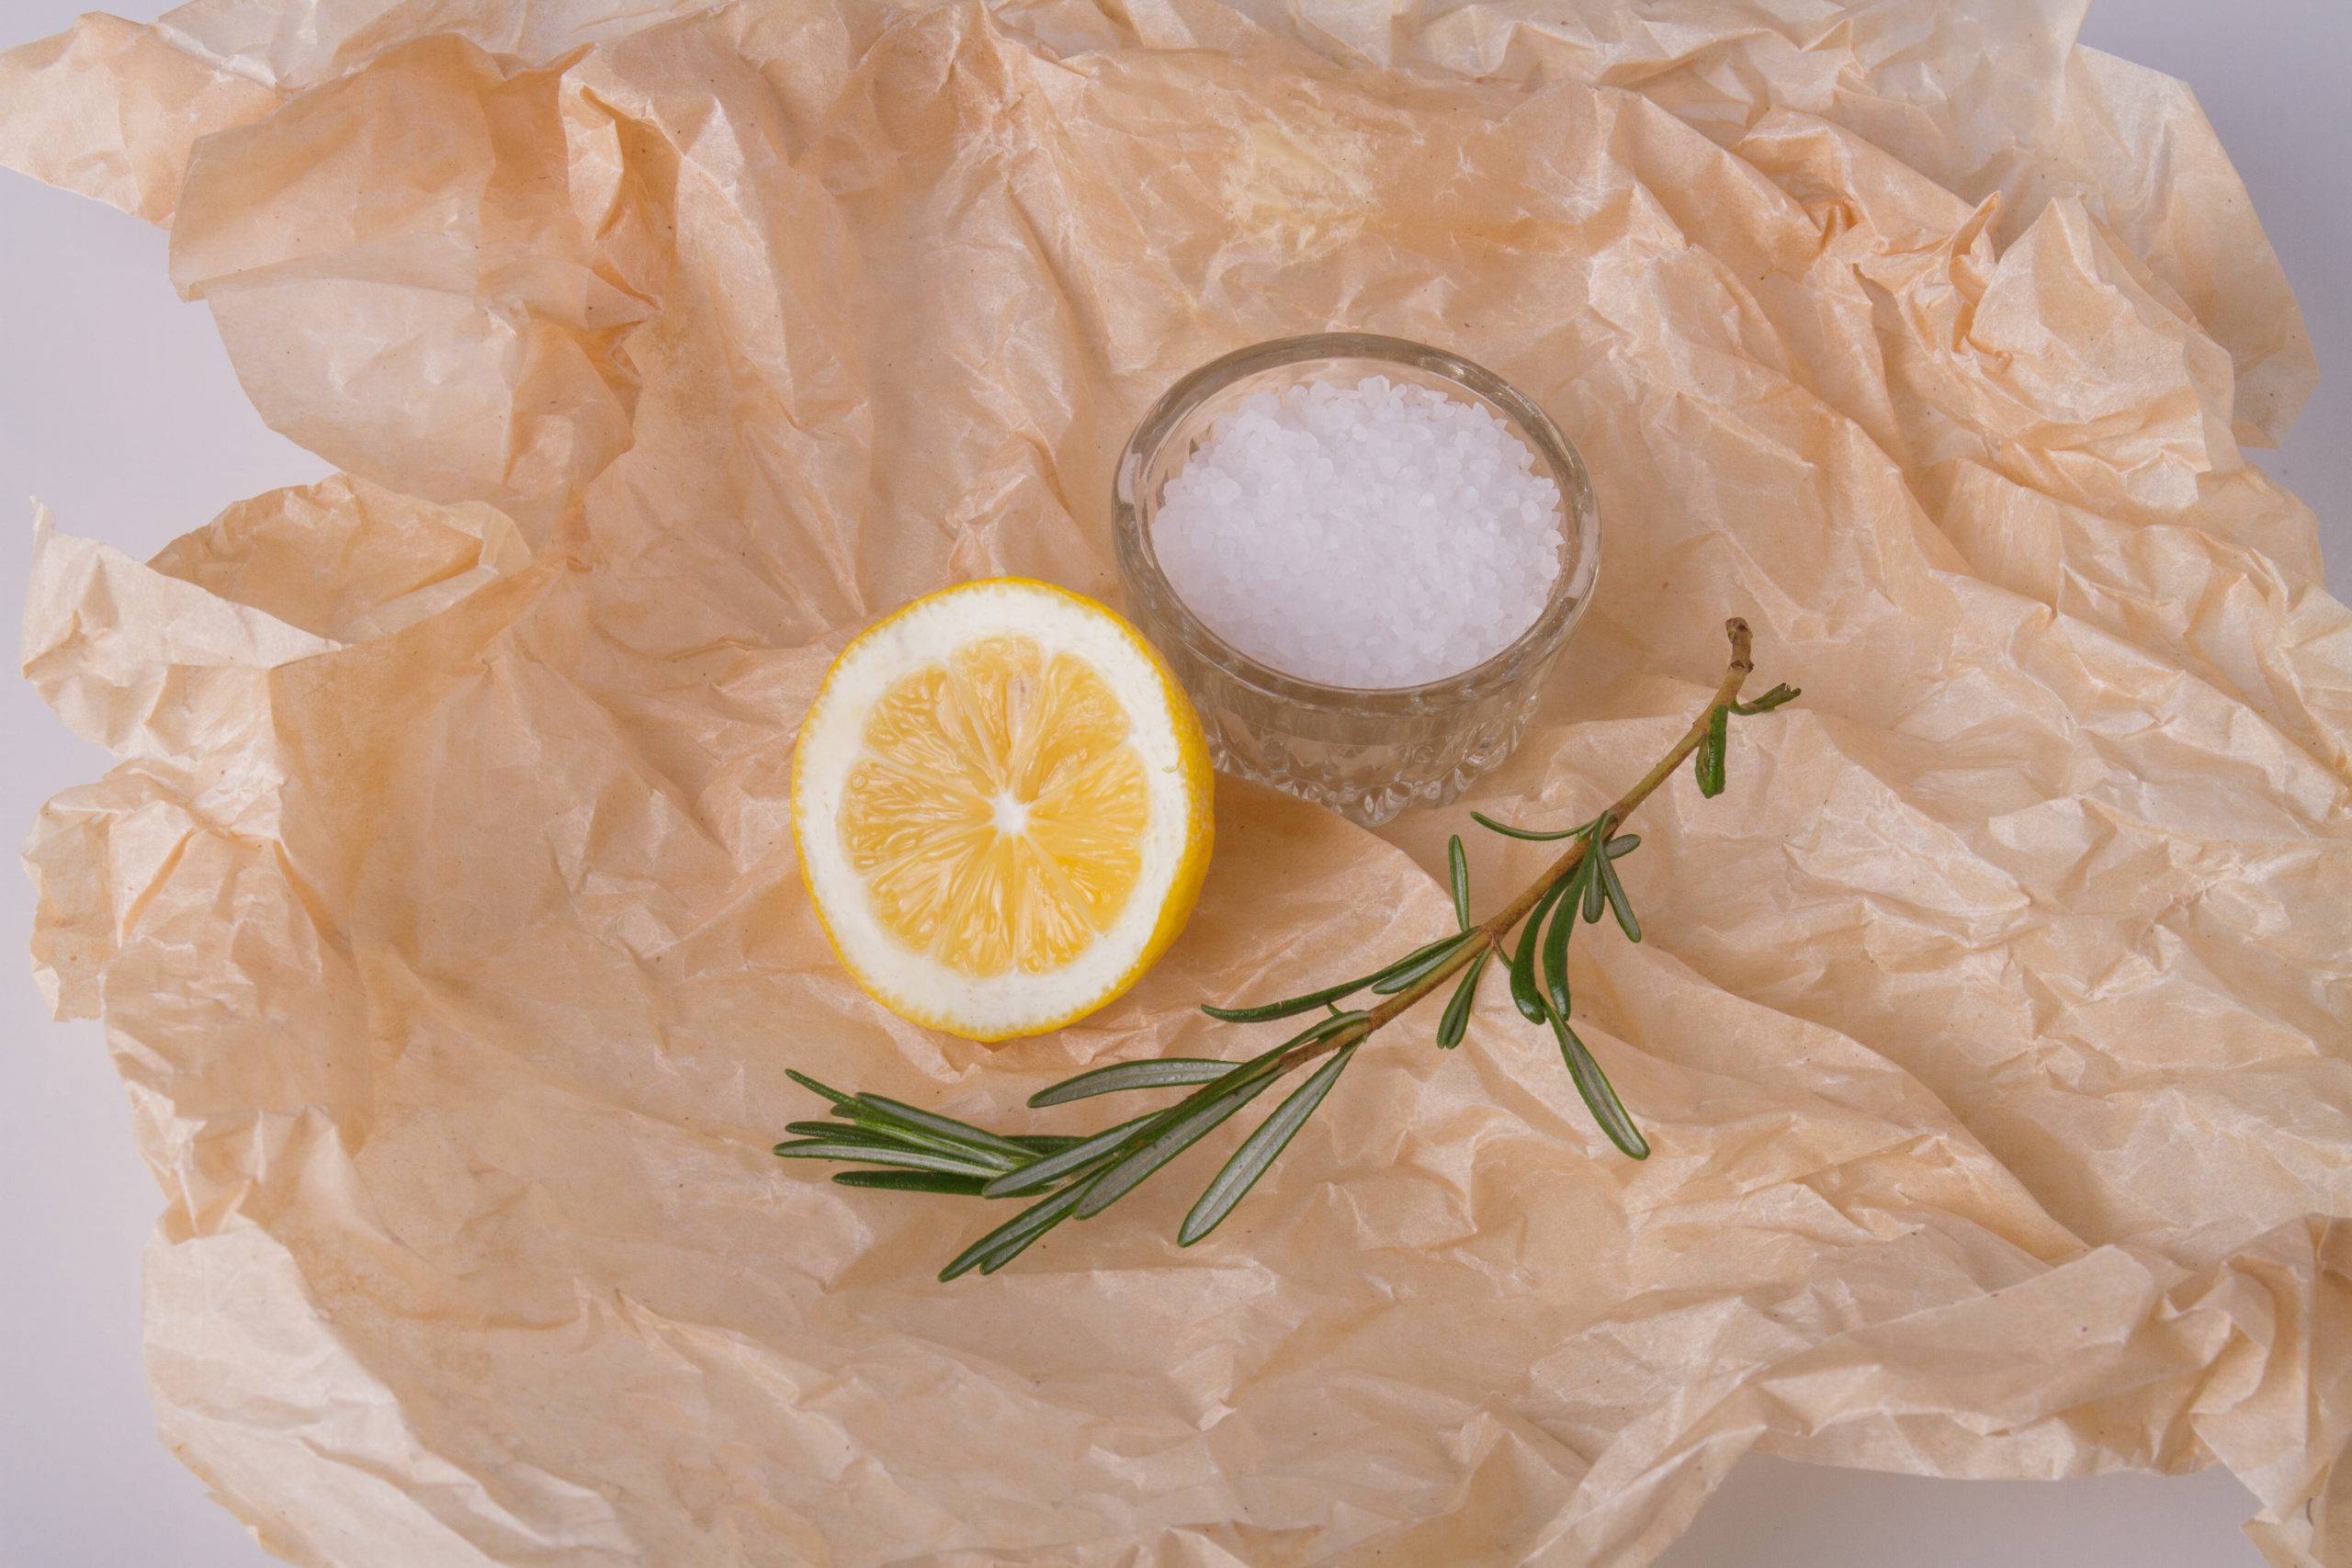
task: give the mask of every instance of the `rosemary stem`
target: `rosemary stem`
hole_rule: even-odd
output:
[[[1529,913],[1548,887],[1577,868],[1588,851],[1588,839],[1581,835],[1570,840],[1568,848],[1525,889],[1476,928],[1485,940],[1465,942],[1427,975],[1379,1003],[1357,1024],[1300,1045],[1283,1059],[1283,1073],[1322,1055],[1363,1041],[1446,983],[1489,946],[1499,953],[1504,936]],[[1733,654],[1717,689],[1678,741],[1647,773],[1605,810],[1612,833],[1625,823],[1635,808],[1688,760],[1705,736],[1714,713],[1736,700],[1753,667],[1750,629],[1743,619],[1734,616],[1724,624]]]

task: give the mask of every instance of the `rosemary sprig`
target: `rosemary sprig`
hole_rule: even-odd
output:
[[[1458,834],[1447,842],[1448,879],[1457,930],[1362,976],[1269,1003],[1202,1009],[1219,1021],[1254,1024],[1327,1008],[1328,1015],[1249,1060],[1165,1058],[1093,1067],[1031,1096],[1032,1107],[1048,1107],[1106,1094],[1185,1088],[1177,1101],[1086,1136],[999,1134],[878,1095],[846,1095],[796,1071],[789,1076],[830,1104],[834,1121],[792,1122],[776,1156],[855,1163],[832,1178],[844,1186],[988,1198],[1045,1194],[961,1252],[939,1276],[995,1272],[1066,1219],[1091,1217],[1125,1195],[1289,1074],[1318,1057],[1330,1057],[1242,1142],[1187,1214],[1178,1236],[1188,1247],[1214,1230],[1263,1175],[1320,1105],[1363,1041],[1459,975],[1437,1029],[1437,1044],[1452,1049],[1464,1039],[1480,980],[1493,959],[1503,955],[1512,1002],[1523,1017],[1552,1029],[1572,1081],[1603,1134],[1630,1158],[1646,1158],[1650,1146],[1593,1055],[1572,1028],[1566,952],[1575,927],[1611,912],[1628,941],[1641,942],[1643,931],[1615,863],[1640,846],[1640,836],[1614,830],[1688,759],[1703,797],[1724,789],[1730,718],[1770,712],[1801,694],[1783,684],[1746,704],[1738,696],[1752,666],[1749,628],[1736,618],[1725,624],[1733,656],[1714,695],[1674,746],[1645,776],[1599,815],[1568,829],[1529,829],[1471,812],[1479,826],[1519,841],[1566,841],[1565,851],[1536,880],[1484,922],[1473,922],[1467,853]],[[1366,989],[1384,999],[1367,1009],[1342,1011],[1340,1002]]]

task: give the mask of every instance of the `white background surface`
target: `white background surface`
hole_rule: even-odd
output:
[[[161,1201],[132,1147],[126,1103],[95,1025],[51,1023],[25,962],[30,898],[21,879],[0,876],[0,1568],[257,1568],[268,1560],[155,1438],[139,1356],[139,1258]],[[15,626],[23,599],[29,530],[19,497],[40,494],[68,531],[94,536],[142,558],[235,499],[323,475],[324,464],[265,429],[238,389],[203,309],[180,303],[166,282],[162,234],[114,211],[0,173],[0,620]],[[2222,133],[2301,297],[2324,368],[2331,373],[2283,450],[2258,457],[2320,513],[2335,593],[2352,587],[2352,6],[2344,0],[2097,0],[2084,40],[2188,80]],[[1971,1568],[1982,1564],[2119,1568],[2224,1568],[2260,1561],[2236,1530],[2252,1499],[2222,1471],[2172,1480],[2127,1475],[2055,1483],[1955,1483],[1863,1474],[1750,1457],[1664,1561],[1672,1568]],[[51,794],[101,775],[111,760],[65,733],[23,682],[0,678],[0,837],[16,840]],[[0,0],[0,47],[58,30],[76,9],[63,0]],[[118,2],[124,14],[152,17],[155,6]]]

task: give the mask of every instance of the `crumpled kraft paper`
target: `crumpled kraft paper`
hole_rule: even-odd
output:
[[[645,0],[198,0],[150,28],[99,17],[0,59],[0,159],[171,225],[175,279],[209,306],[260,411],[347,474],[240,504],[145,564],[40,525],[24,664],[68,725],[124,760],[46,807],[30,838],[38,966],[62,1016],[103,1016],[167,1204],[147,1259],[147,1353],[164,1435],[273,1552],[311,1564],[1633,1564],[1661,1550],[1744,1451],[1968,1477],[2228,1464],[2263,1501],[2250,1532],[2275,1563],[2352,1562],[2352,619],[2320,589],[2312,514],[2241,455],[2290,420],[2313,373],[2295,306],[2224,155],[2180,85],[2072,44],[2075,6],[1525,0],[1001,0],[998,5],[763,0],[678,16]],[[1589,458],[1605,522],[1602,584],[1522,750],[1464,805],[1382,833],[1228,783],[1208,890],[1186,937],[1130,997],[1063,1033],[991,1050],[915,1030],[865,1001],[829,959],[792,867],[786,791],[794,727],[831,655],[871,615],[951,579],[1017,570],[1107,594],[1109,470],[1139,411],[1181,371],[1250,340],[1344,325],[1440,342],[1495,367],[1544,405]],[[1231,1223],[1193,1250],[1170,1240],[1206,1156],[987,1281],[931,1277],[988,1219],[971,1203],[841,1189],[766,1148],[809,1104],[785,1068],[1049,1131],[1019,1100],[1079,1063],[1250,1048],[1191,1007],[1345,971],[1443,928],[1442,842],[1467,808],[1573,821],[1647,766],[1712,688],[1732,613],[1804,702],[1736,729],[1725,796],[1664,790],[1638,823],[1648,942],[1578,944],[1587,1031],[1658,1151],[1634,1165],[1600,1141],[1550,1047],[1493,991],[1458,1053],[1415,1019],[1382,1039]],[[1486,899],[1532,874],[1540,852],[1480,836],[1472,853]]]

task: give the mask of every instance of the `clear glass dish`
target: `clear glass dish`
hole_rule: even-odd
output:
[[[1514,750],[1546,672],[1591,598],[1599,564],[1599,525],[1589,479],[1579,456],[1545,414],[1498,376],[1455,355],[1406,340],[1356,333],[1328,333],[1267,342],[1219,358],[1177,381],[1148,412],[1126,446],[1114,478],[1115,547],[1129,614],[1170,663],[1198,709],[1217,766],[1375,826],[1409,807],[1445,805]],[[1152,520],[1164,489],[1220,418],[1253,393],[1314,381],[1354,381],[1375,373],[1487,406],[1533,451],[1562,492],[1561,572],[1547,604],[1523,635],[1487,662],[1441,681],[1407,688],[1357,689],[1319,684],[1268,667],[1232,647],[1199,620],[1173,592],[1152,549]]]

